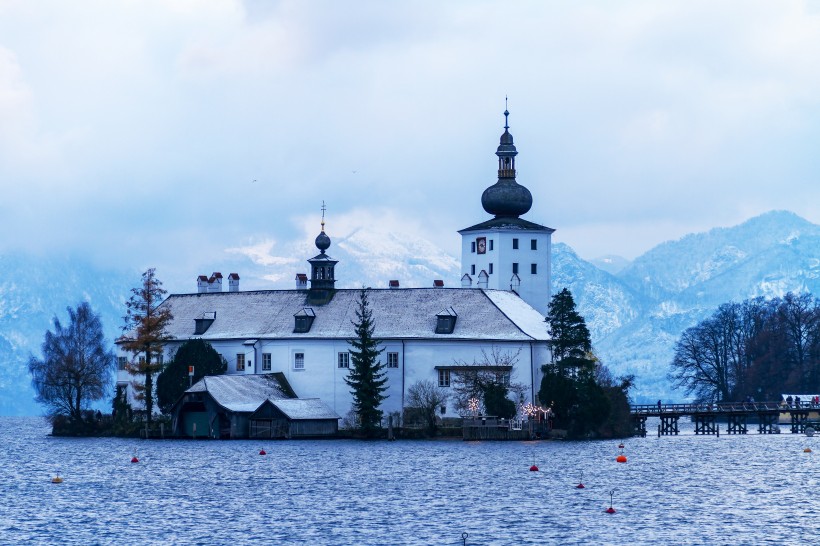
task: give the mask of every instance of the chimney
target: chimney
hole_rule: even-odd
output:
[[[444,281],[440,279],[437,279],[433,281],[433,287],[436,288],[443,288],[444,286]]]
[[[389,283],[389,288],[391,289],[395,289],[399,288],[399,281],[397,280],[390,280]]]
[[[464,274],[461,279],[462,287],[463,288],[470,288],[472,285],[472,279],[469,274]]]
[[[197,293],[206,293],[208,290],[208,277],[204,275],[199,275],[197,278]]]
[[[219,272],[214,272],[208,280],[208,292],[222,292],[222,281],[223,275]]]
[[[230,273],[228,277],[229,292],[239,292],[239,282],[240,278],[237,273]]]
[[[489,277],[485,270],[482,269],[479,274],[478,277],[478,288],[483,289],[487,289],[488,287],[488,281]]]
[[[296,282],[296,290],[307,290],[307,286],[308,280],[307,275],[303,273],[297,273],[295,278]]]

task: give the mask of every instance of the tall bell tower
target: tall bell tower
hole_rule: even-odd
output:
[[[483,191],[481,202],[485,211],[495,217],[459,231],[462,237],[462,286],[513,291],[542,315],[546,315],[551,294],[551,234],[556,230],[531,222],[520,217],[532,208],[533,196],[527,188],[517,183],[515,162],[518,153],[509,129],[509,112],[504,110],[505,124],[496,153],[498,160],[498,181]]]

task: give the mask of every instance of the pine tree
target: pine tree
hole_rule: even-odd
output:
[[[352,364],[349,374],[345,379],[346,383],[350,386],[353,397],[353,411],[358,417],[362,431],[369,437],[375,436],[379,430],[382,412],[379,408],[382,401],[387,397],[383,394],[387,387],[387,379],[384,371],[385,365],[381,363],[378,357],[385,349],[379,347],[379,341],[373,338],[374,324],[369,304],[366,290],[362,288],[356,312],[357,322],[352,322],[355,329],[355,337],[347,342],[353,347],[350,352]]]
[[[131,363],[128,368],[131,375],[144,376],[144,381],[134,381],[132,385],[137,393],[137,399],[144,400],[149,426],[151,422],[154,404],[153,381],[154,375],[159,372],[162,366],[161,357],[164,345],[170,338],[166,332],[166,327],[173,318],[170,308],[160,306],[167,291],[162,288],[162,283],[155,275],[155,269],[151,268],[143,273],[141,286],[132,289],[130,300],[126,302],[127,312],[125,318],[124,333],[122,345],[124,349],[133,353],[137,359],[137,364]]]

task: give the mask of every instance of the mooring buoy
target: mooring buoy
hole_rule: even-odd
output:
[[[539,471],[539,469],[536,465],[532,465],[529,470],[534,472]]]

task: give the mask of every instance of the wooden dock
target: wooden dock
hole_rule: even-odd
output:
[[[810,424],[809,417],[810,412],[820,412],[820,406],[808,403],[794,404],[789,405],[781,402],[736,402],[738,403],[694,404],[666,404],[632,405],[630,412],[632,416],[636,435],[643,436],[647,434],[646,423],[647,417],[659,417],[658,436],[679,435],[679,419],[683,416],[689,416],[695,424],[695,435],[720,435],[720,423],[726,421],[725,434],[747,434],[750,421],[757,421],[759,434],[771,434],[780,432],[779,424],[782,416],[786,416],[792,434],[804,433]]]

